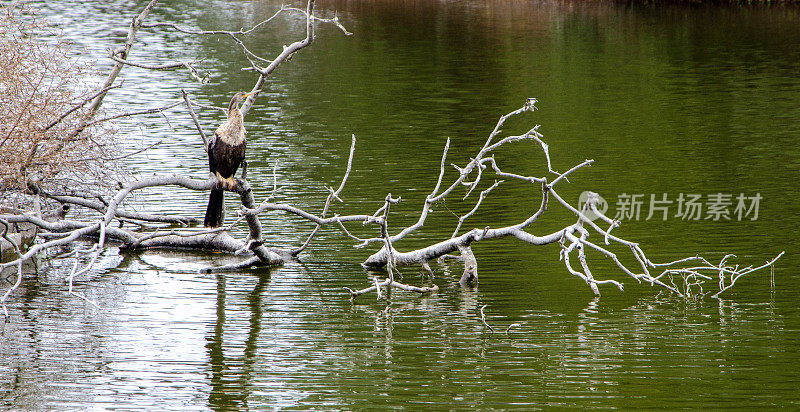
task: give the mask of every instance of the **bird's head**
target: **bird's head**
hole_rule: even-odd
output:
[[[229,106],[229,112],[233,110],[234,108],[238,108],[239,104],[251,95],[260,92],[260,90],[255,90],[248,93],[241,92],[241,91],[236,93],[231,100]]]

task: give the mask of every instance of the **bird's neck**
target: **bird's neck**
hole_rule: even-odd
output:
[[[245,139],[245,130],[243,124],[243,116],[238,107],[235,107],[229,111],[227,121],[227,129],[231,132],[225,134],[229,144],[239,144]]]
[[[234,107],[233,109],[229,111],[227,120],[232,126],[243,127],[243,116],[241,111],[238,107]]]

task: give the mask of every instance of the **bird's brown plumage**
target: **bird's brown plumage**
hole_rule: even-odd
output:
[[[246,142],[245,136],[246,132],[243,123],[243,117],[238,105],[253,92],[246,94],[238,92],[233,97],[230,103],[226,122],[218,127],[208,145],[209,166],[210,172],[220,180],[224,188],[233,189],[236,183],[234,176],[245,156]],[[204,221],[204,226],[213,228],[221,226],[224,218],[223,189],[214,189],[211,193]]]

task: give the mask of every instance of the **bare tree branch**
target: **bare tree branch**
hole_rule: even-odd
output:
[[[117,85],[112,85],[108,86],[85,98],[79,103],[74,106],[70,109],[65,112],[59,117],[43,129],[43,131],[48,131],[56,125],[63,121],[68,116],[83,107],[91,101],[96,98],[101,94],[105,93],[112,89],[118,88],[122,86],[122,83]]]
[[[176,102],[165,106],[154,108],[130,112],[122,113],[95,120],[88,122],[81,127],[88,127],[96,124],[110,121],[125,117],[137,116],[140,115],[160,113],[175,107],[181,104],[181,102]]]
[[[203,146],[205,151],[208,152],[208,139],[203,130],[193,109],[192,104],[185,90],[181,89],[182,96],[186,104],[190,115],[194,123],[197,130],[203,141]]]
[[[241,107],[242,114],[246,116],[258,96],[258,92],[262,89],[267,78],[282,63],[290,58],[293,54],[302,49],[309,46],[314,40],[315,36],[314,25],[314,21],[319,19],[315,18],[313,14],[315,0],[308,0],[306,11],[306,36],[303,40],[296,41],[285,47],[279,55],[268,64],[266,68],[261,68],[253,64],[253,68],[259,72],[260,76],[253,88],[254,94],[248,97]],[[241,42],[237,40],[245,51],[246,49]],[[338,25],[338,18],[336,22]]]
[[[114,50],[113,54],[123,59],[127,59],[136,37],[137,32],[142,25],[145,19],[154,6],[158,3],[158,0],[151,0],[137,16],[131,22],[125,43],[121,46]],[[116,80],[124,65],[123,63],[117,62],[108,76],[105,82],[99,90],[105,89],[112,85]],[[98,111],[107,93],[103,92],[96,98],[90,107],[89,112],[89,118],[92,118]]]
[[[339,196],[350,174],[352,166],[352,162],[355,150],[356,139],[355,135],[352,135],[350,152],[348,158],[346,170],[339,186],[335,191],[331,188],[330,193],[327,198],[320,217],[325,218],[330,206],[331,202],[334,198],[342,202]],[[307,247],[318,232],[322,225],[318,223],[315,228],[308,237],[304,244],[292,251],[292,255],[297,255],[307,248]],[[343,230],[349,235],[349,232],[342,226]],[[337,219],[337,222],[341,225],[342,221]]]
[[[112,49],[109,54],[109,58],[114,61],[122,64],[145,69],[158,71],[165,70],[169,70],[182,67],[186,68],[192,76],[195,79],[202,84],[208,83],[208,74],[201,77],[193,65],[203,61],[205,59],[201,59],[190,61],[168,63],[159,65],[151,65],[133,62],[117,57]]]

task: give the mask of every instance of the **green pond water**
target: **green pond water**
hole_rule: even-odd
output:
[[[460,262],[434,265],[435,278],[422,277],[416,268],[401,268],[405,283],[440,286],[438,293],[423,296],[395,291],[388,302],[370,294],[351,302],[342,287],[367,287],[372,277],[360,265],[377,247],[359,248],[336,228],[325,229],[299,261],[277,268],[219,275],[198,273],[199,269],[240,259],[228,254],[157,250],[127,254],[109,247],[94,271],[78,280],[76,289],[101,305],[99,309],[67,294],[64,277],[73,266],[69,248],[58,251],[8,300],[13,322],[4,324],[0,338],[0,410],[136,409],[161,410],[314,409],[589,409],[800,409],[800,274],[797,269],[800,159],[800,9],[514,1],[329,1],[318,4],[322,16],[337,15],[353,36],[320,24],[316,42],[277,70],[247,118],[249,171],[258,202],[271,192],[275,163],[280,190],[274,199],[317,212],[344,172],[352,133],[357,139],[352,173],[334,213],[374,213],[388,193],[404,198],[389,217],[393,232],[416,221],[424,199],[435,185],[445,141],[451,139],[448,161],[463,165],[482,146],[499,117],[534,97],[540,110],[511,119],[503,131],[517,135],[537,125],[549,145],[554,169],[564,171],[588,158],[596,162],[560,184],[559,194],[574,204],[585,189],[603,195],[613,216],[625,199],[642,199],[640,217],[626,219],[615,234],[639,243],[652,261],[663,262],[699,254],[716,261],[731,252],[740,266],[759,265],[785,250],[776,267],[747,275],[719,299],[686,300],[632,280],[597,252],[587,256],[596,278],[623,281],[626,291],[602,284],[600,298],[563,267],[557,245],[533,246],[509,238],[474,244],[481,282],[474,288],[459,287]],[[124,69],[125,87],[109,96],[108,107],[129,110],[153,107],[178,98],[181,87],[202,103],[224,106],[236,90],[250,90],[255,79],[238,50],[227,38],[179,36],[161,29],[143,31],[130,58],[152,64],[205,57],[199,68],[211,78],[203,87],[185,73]],[[202,179],[207,174],[205,154],[189,116],[183,110],[121,122],[119,134],[130,151],[160,141],[151,151],[127,159],[133,174],[181,173]],[[121,43],[128,20],[147,2],[118,0],[106,2],[31,2],[75,44],[76,54],[106,70],[105,49]],[[278,10],[279,1],[165,1],[147,19],[206,29],[248,27]],[[462,229],[517,224],[540,205],[539,188],[506,179]],[[394,245],[405,252],[448,238],[477,197],[461,202],[462,190],[438,205],[422,230]],[[202,216],[208,194],[167,188],[138,196],[138,209]],[[283,17],[246,39],[248,47],[270,56],[305,33],[303,17]],[[540,176],[547,174],[542,150],[536,143],[517,143],[500,150],[495,157],[504,171]],[[283,247],[299,246],[314,225],[279,212],[262,215],[267,244]],[[555,203],[528,231],[545,235],[575,221],[568,211]],[[699,194],[703,210],[697,221],[678,217],[678,197]],[[714,220],[707,204],[721,193],[730,219]],[[198,114],[208,132],[224,119],[218,111],[203,109]],[[758,212],[739,218],[736,209],[740,195],[749,207],[757,196]],[[669,200],[666,219],[659,210],[648,220],[651,198]],[[626,248],[611,248],[630,267],[636,263]],[[354,226],[357,235],[375,236],[375,228]],[[499,332],[490,334],[479,316],[484,304],[486,321]],[[446,183],[455,179],[455,169],[447,168]],[[496,178],[488,173],[482,190]],[[13,277],[0,279],[4,291]]]

